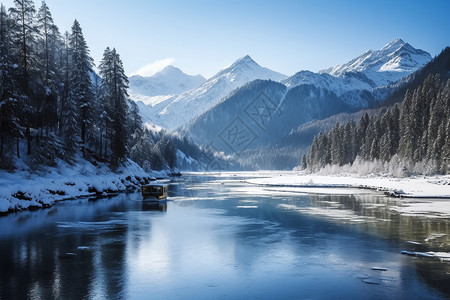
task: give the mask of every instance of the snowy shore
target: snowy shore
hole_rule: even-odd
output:
[[[293,174],[291,173],[286,175],[282,174],[263,178],[256,178],[247,180],[247,182],[260,185],[284,187],[294,187],[301,188],[306,192],[310,192],[314,193],[314,190],[318,188],[357,188],[370,189],[384,192],[390,195],[405,198],[446,198],[450,199],[450,176],[418,177],[399,178],[368,176],[364,177],[348,176],[329,176],[301,174]]]
[[[134,190],[146,183],[153,177],[163,177],[168,175],[164,172],[156,172],[149,174],[141,169],[134,161],[129,160],[113,172],[107,165],[94,165],[84,160],[79,160],[78,164],[72,165],[59,161],[56,167],[48,169],[45,173],[37,174],[31,174],[27,171],[19,171],[12,173],[4,171],[0,171],[0,213],[46,207],[50,206],[57,201],[79,198],[80,197],[104,197],[128,190]]]
[[[416,177],[403,178],[381,177],[372,176],[374,177],[338,176],[326,176],[302,174],[295,174],[295,172],[291,172],[287,174],[265,174],[265,178],[254,178],[246,180],[248,183],[263,186],[294,191],[298,193],[327,194],[357,194],[368,189],[378,191],[387,195],[399,197],[401,202],[394,209],[403,214],[430,217],[450,217],[450,176]]]

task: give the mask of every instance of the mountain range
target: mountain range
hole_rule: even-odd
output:
[[[199,86],[178,95],[169,96],[161,95],[147,99],[137,99],[139,107],[145,122],[150,122],[167,129],[174,129],[186,125],[196,117],[215,105],[232,91],[251,81],[258,79],[268,79],[278,81],[286,78],[286,76],[263,67],[257,64],[251,57],[247,55],[239,59],[229,66],[225,68]],[[134,94],[135,90],[132,86],[130,94]]]
[[[277,81],[284,85],[287,91],[301,85],[311,85],[319,90],[332,94],[338,98],[349,109],[357,109],[371,107],[386,96],[385,88],[422,67],[431,60],[430,54],[414,47],[400,39],[395,39],[379,50],[369,50],[347,63],[335,66],[315,73],[310,71],[301,71],[289,77],[261,66],[248,55],[239,59],[207,80],[200,76],[193,76],[187,75],[177,68],[170,66],[151,77],[141,77],[135,76],[130,78],[130,93],[132,99],[137,101],[144,121],[171,130],[185,126],[229,97],[231,92],[256,79]]]
[[[142,99],[148,103],[152,103],[151,98],[161,96],[167,96],[180,94],[186,91],[190,90],[199,86],[207,80],[201,75],[192,76],[185,73],[178,68],[170,65],[151,76],[146,77],[138,75],[131,76],[129,79],[130,97],[133,99]]]
[[[260,66],[248,55],[241,58],[195,88],[176,95],[155,95],[147,94],[145,101],[138,101],[138,105],[145,121],[170,130],[176,129],[180,130],[200,144],[207,145],[216,151],[227,153],[237,153],[241,162],[246,160],[245,156],[250,157],[264,152],[263,148],[278,149],[288,149],[292,137],[287,137],[302,125],[315,120],[321,120],[340,113],[352,113],[365,108],[375,107],[398,88],[407,76],[420,69],[431,60],[430,53],[417,49],[400,39],[395,39],[379,50],[369,50],[347,63],[326,69],[319,72],[301,71],[289,77]],[[132,86],[131,94],[136,93]],[[277,155],[275,150],[271,155]],[[285,160],[286,155],[280,160]]]
[[[369,50],[356,58],[345,64],[340,65],[318,72],[325,73],[338,77],[348,72],[359,73],[363,73],[372,82],[374,86],[386,86],[397,81],[401,78],[408,75],[422,67],[431,60],[430,54],[420,49],[416,49],[401,39],[397,38],[379,50]]]

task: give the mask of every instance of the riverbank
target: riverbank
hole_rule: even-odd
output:
[[[12,172],[0,171],[0,214],[28,209],[34,209],[48,207],[59,201],[84,197],[108,197],[124,191],[133,191],[157,177],[168,177],[168,171],[154,172],[150,174],[146,172],[134,162],[130,160],[128,160],[114,171],[106,164],[99,164],[95,165],[83,159],[79,159],[76,164],[70,165],[62,161],[58,161],[56,166],[48,169],[44,172],[31,173],[25,168],[21,171]]]
[[[314,192],[314,188],[350,188],[369,189],[384,192],[389,195],[404,198],[446,198],[450,199],[450,176],[430,176],[399,178],[375,176],[367,176],[361,177],[346,175],[327,176],[310,174],[296,174],[292,173],[286,174],[276,174],[275,172],[274,176],[266,176],[263,178],[256,178],[247,180],[247,182],[254,184],[270,186],[303,188],[305,192]]]
[[[326,176],[291,172],[287,174],[279,173],[265,174],[264,177],[248,179],[248,183],[272,188],[283,189],[299,193],[320,194],[355,194],[369,189],[383,193],[388,196],[398,197],[401,201],[401,205],[397,206],[395,210],[407,215],[418,215],[430,217],[446,217],[450,216],[450,176],[425,176],[419,177],[397,178],[377,176],[370,176],[360,177],[348,175]]]

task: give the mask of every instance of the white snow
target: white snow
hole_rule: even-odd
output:
[[[405,178],[399,178],[375,176],[369,176],[361,177],[348,175],[336,176],[309,175],[300,173],[296,174],[290,172],[286,174],[281,173],[279,174],[274,173],[269,177],[246,179],[248,183],[279,189],[286,189],[286,191],[291,191],[296,188],[298,192],[308,193],[333,194],[341,194],[349,192],[348,188],[370,189],[384,193],[393,193],[401,198],[401,205],[390,208],[406,215],[418,215],[430,217],[450,217],[450,176],[417,177]],[[319,214],[322,212],[314,212]]]
[[[168,129],[174,129],[184,125],[212,107],[235,89],[251,81],[258,79],[269,79],[279,81],[287,77],[286,76],[268,69],[260,66],[250,56],[246,56],[239,59],[230,66],[222,70],[198,87],[172,97],[162,99],[148,98],[147,99],[139,98],[143,102],[138,102],[144,121],[148,121]],[[151,105],[143,105],[147,103]]]
[[[193,76],[186,74],[176,67],[169,65],[162,70],[151,76],[147,77],[136,75],[130,77],[129,80],[130,95],[154,96],[171,95],[179,94],[189,90],[195,88],[205,82],[206,80],[203,76],[199,75]]]
[[[345,64],[340,65],[314,73],[309,71],[302,71],[282,81],[289,89],[299,85],[308,84],[334,92],[337,96],[341,96],[346,93],[342,100],[346,101],[349,105],[357,107],[367,107],[368,104],[365,99],[350,97],[346,95],[355,91],[371,91],[376,88],[383,87],[395,82],[421,68],[431,60],[431,56],[427,52],[414,48],[400,39],[396,39],[377,51],[369,50],[358,57]]]
[[[366,90],[370,91],[376,86],[371,85],[369,81],[364,81],[357,77],[351,76],[344,74],[340,77],[336,77],[329,74],[323,73],[315,73],[308,71],[300,71],[294,75],[282,81],[287,87],[292,88],[299,85],[306,84],[310,84],[320,88],[326,89],[333,92],[338,96],[340,96],[346,92],[357,90]]]
[[[125,191],[127,187],[132,186],[137,187],[141,185],[135,177],[148,178],[151,176],[142,170],[137,164],[130,160],[113,172],[105,165],[95,166],[83,159],[78,159],[76,164],[72,166],[60,160],[56,167],[48,169],[47,173],[31,174],[27,171],[18,171],[14,173],[10,173],[2,170],[0,172],[0,212],[6,212],[10,210],[17,210],[26,209],[30,207],[42,207],[46,205],[50,205],[57,201],[86,196],[93,196],[97,193],[88,190],[94,188],[98,192],[112,192]],[[29,200],[22,200],[14,196],[19,192],[23,193]],[[155,172],[154,176],[162,177],[166,174],[160,174]]]
[[[400,39],[395,39],[379,50],[368,50],[363,54],[347,63],[328,69],[320,71],[320,73],[326,73],[338,77],[347,72],[362,72],[378,86],[385,86],[395,82],[401,78],[421,68],[431,60],[430,54],[422,50],[413,48],[412,46]]]
[[[253,80],[260,79],[280,81],[289,88],[304,84],[309,84],[333,92],[348,104],[355,107],[368,107],[367,99],[354,94],[354,92],[368,91],[394,83],[422,67],[431,60],[431,56],[427,52],[414,48],[400,39],[396,39],[379,50],[370,50],[347,63],[314,73],[309,71],[301,71],[288,78],[281,74],[260,66],[248,55],[239,59],[231,65],[225,68],[199,86],[179,93],[174,88],[168,89],[161,88],[159,92],[151,92],[159,89],[157,84],[153,85],[138,77],[130,79],[130,97],[138,103],[144,122],[149,122],[170,130],[182,127],[217,104],[234,90]],[[172,85],[179,81],[181,86],[186,86],[183,78],[179,80],[174,74]]]
[[[370,176],[360,177],[348,175],[336,176],[310,175],[301,174],[295,175],[290,175],[265,178],[259,178],[247,180],[249,183],[273,186],[283,186],[308,188],[341,187],[369,188],[382,191],[402,193],[402,197],[427,198],[450,198],[450,176],[421,177],[403,178],[381,177]]]

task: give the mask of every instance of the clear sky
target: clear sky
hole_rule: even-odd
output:
[[[211,1],[201,0],[121,0],[46,0],[55,21],[62,32],[69,30],[75,17],[80,23],[94,59],[97,65],[106,46],[115,47],[121,56],[128,76],[137,72],[149,74],[157,68],[171,63],[189,74],[201,74],[208,78],[238,58],[248,54],[261,65],[290,76],[300,70],[317,71],[337,64],[344,63],[369,49],[379,49],[398,36],[413,46],[424,50],[435,56],[446,46],[450,46],[450,0],[418,1],[414,0],[340,1],[302,0],[293,1],[235,0]],[[7,7],[12,6],[13,0],[0,0]],[[41,1],[34,1],[37,8],[41,5]]]

